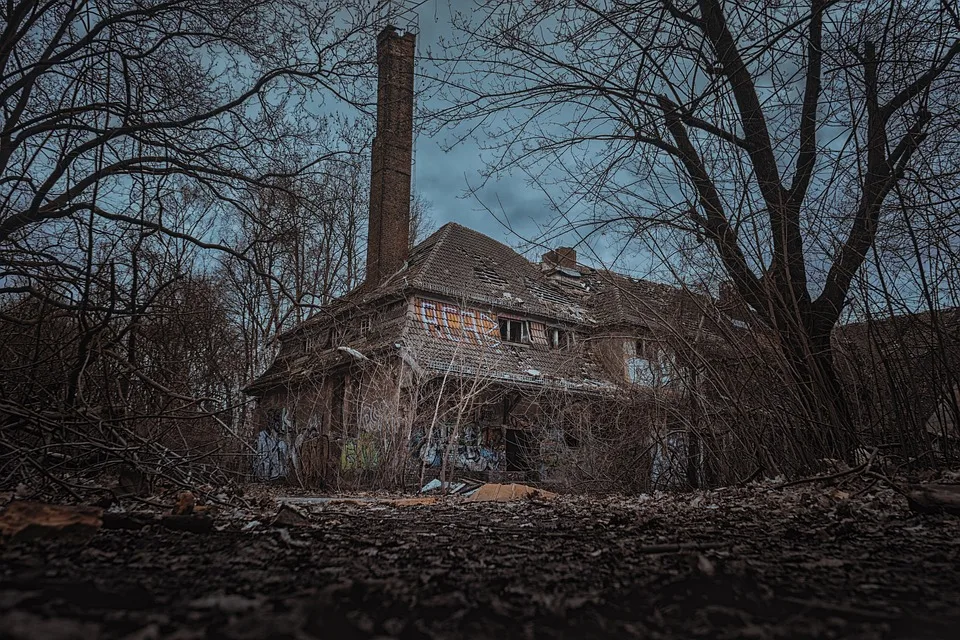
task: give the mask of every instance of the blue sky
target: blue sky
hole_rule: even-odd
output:
[[[566,203],[561,188],[551,185],[549,197],[520,171],[502,172],[494,179],[483,182],[484,152],[475,139],[452,144],[457,137],[452,131],[431,132],[427,122],[421,119],[421,130],[415,140],[414,191],[431,204],[429,211],[433,229],[447,222],[456,222],[481,232],[516,249],[532,260],[537,260],[546,250],[560,246],[576,246],[580,263],[668,283],[677,280],[662,257],[674,251],[651,235],[626,242],[621,229],[592,234],[586,242],[578,231],[558,235],[557,228],[567,226],[554,204],[566,211],[573,220],[581,222],[592,217],[589,203]],[[409,6],[419,5],[411,15],[411,24],[397,23],[397,28],[413,30],[417,35],[417,67],[416,71],[417,113],[422,119],[425,113],[446,105],[438,95],[438,83],[431,78],[437,74],[427,54],[442,55],[441,39],[448,42],[456,37],[451,19],[453,12],[468,13],[474,5],[471,0],[406,0]],[[561,174],[545,171],[548,180]]]
[[[428,133],[420,133],[415,142],[415,160],[414,189],[433,204],[430,212],[437,226],[453,221],[475,229],[514,246],[521,240],[495,218],[504,216],[521,235],[537,236],[538,226],[550,216],[549,203],[541,192],[526,184],[523,175],[508,175],[486,185],[480,193],[483,204],[475,196],[467,194],[468,189],[481,183],[481,171],[484,167],[479,146],[472,142],[463,142],[449,150],[443,149],[452,142],[449,134],[432,135]],[[419,8],[419,31],[417,35],[418,71],[421,75],[417,79],[418,101],[430,100],[429,80],[424,76],[429,73],[424,55],[430,47],[436,51],[440,36],[449,35],[452,29],[450,22],[451,4],[444,0],[429,0]],[[436,106],[436,97],[431,104],[418,104],[419,110]],[[470,2],[452,0],[466,8]],[[498,216],[484,209],[483,203],[494,210]]]
[[[510,173],[483,184],[481,173],[485,166],[479,145],[471,141],[462,142],[448,150],[453,138],[451,132],[442,132],[438,135],[423,132],[416,137],[415,148],[414,190],[431,203],[430,214],[435,227],[451,221],[473,228],[524,252],[530,258],[538,257],[544,248],[530,245],[529,240],[551,247],[577,244],[580,238],[571,234],[542,240],[542,233],[557,216],[549,200],[538,187],[528,184],[526,177],[519,172]],[[418,76],[416,81],[419,113],[438,105],[429,77],[431,70],[426,55],[429,50],[438,51],[441,36],[448,38],[452,34],[451,11],[468,11],[471,5],[470,0],[428,0],[416,10],[417,19],[413,28],[417,33]],[[592,262],[589,249],[583,245],[580,252],[583,262]],[[471,187],[480,187],[476,195],[468,193]]]

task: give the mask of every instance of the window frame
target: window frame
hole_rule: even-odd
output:
[[[502,342],[513,344],[529,344],[530,338],[528,321],[506,316],[498,316],[498,326],[500,330],[500,338]],[[515,336],[514,327],[519,335]]]

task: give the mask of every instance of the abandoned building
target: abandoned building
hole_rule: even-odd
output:
[[[259,474],[273,477],[294,471],[309,482],[330,480],[350,471],[402,475],[456,470],[501,475],[543,473],[557,447],[576,447],[580,427],[613,418],[646,426],[653,418],[636,414],[636,407],[622,401],[628,391],[649,390],[648,396],[684,402],[684,389],[697,384],[695,367],[680,366],[720,347],[724,332],[745,330],[744,319],[722,310],[709,297],[579,264],[576,250],[565,246],[545,253],[537,264],[484,234],[449,222],[413,248],[409,246],[414,60],[414,35],[387,27],[378,38],[379,75],[377,129],[373,145],[366,282],[279,337],[279,354],[269,369],[244,389],[258,401],[260,450]],[[663,473],[664,457],[649,460],[654,475]],[[681,440],[666,436],[664,456]],[[671,426],[664,418],[655,427],[661,434]],[[682,354],[677,349],[696,349],[696,355]]]

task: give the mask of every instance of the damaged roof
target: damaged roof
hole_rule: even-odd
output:
[[[403,352],[404,358],[426,372],[436,374],[479,375],[508,383],[584,391],[601,391],[616,388],[597,364],[588,344],[580,344],[574,349],[552,349],[546,345],[437,337],[429,333],[410,308],[384,325],[378,318],[372,331],[354,331],[357,318],[395,302],[404,302],[415,297],[440,299],[461,307],[488,312],[494,317],[502,313],[572,328],[588,334],[606,327],[629,325],[653,326],[695,324],[697,296],[673,287],[582,266],[544,268],[488,236],[455,223],[448,223],[412,249],[404,267],[374,288],[362,286],[327,306],[297,327],[280,336],[281,352],[267,371],[245,389],[251,393],[277,385],[305,381],[353,361],[343,346],[369,357],[374,352]],[[341,326],[336,337],[319,347],[309,336],[330,331]]]
[[[374,288],[360,287],[342,297],[307,320],[302,327],[321,322],[345,309],[367,304],[412,290],[503,309],[512,309],[526,314],[577,322],[588,321],[591,316],[582,299],[588,292],[583,284],[565,283],[548,278],[539,267],[505,245],[487,236],[456,223],[447,223],[412,249],[403,268]]]
[[[483,341],[467,339],[455,340],[439,338],[430,334],[421,322],[415,319],[409,324],[403,341],[408,354],[425,373],[439,375],[452,374],[481,382],[497,381],[518,386],[533,386],[583,392],[597,392],[614,391],[616,387],[598,365],[588,343],[581,343],[562,349],[553,349],[546,345],[513,343],[494,339]]]

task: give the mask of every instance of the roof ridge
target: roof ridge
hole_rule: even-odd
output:
[[[423,275],[429,273],[434,258],[437,254],[439,249],[450,234],[450,230],[455,226],[461,226],[454,222],[449,222],[445,224],[432,235],[439,235],[430,248],[429,252],[419,272],[410,284],[414,286],[422,286]]]

